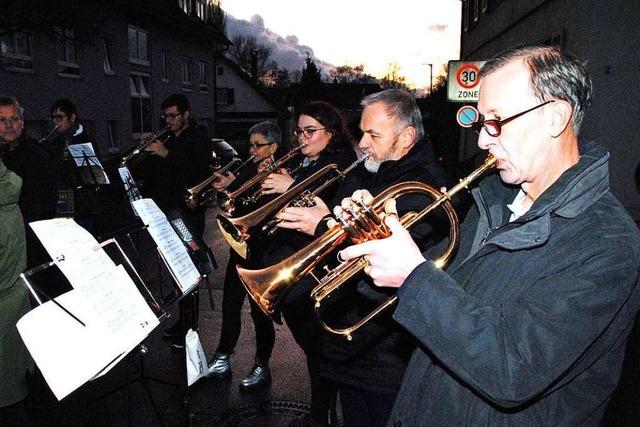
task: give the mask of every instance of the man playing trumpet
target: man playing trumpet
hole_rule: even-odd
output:
[[[340,254],[345,259],[364,256],[370,265],[365,270],[378,286],[398,288],[399,303],[392,317],[419,341],[398,394],[389,423],[395,425],[598,425],[620,375],[626,340],[639,307],[638,274],[640,259],[640,242],[637,227],[609,190],[608,153],[596,144],[578,139],[584,113],[591,100],[591,81],[583,64],[555,47],[533,46],[508,50],[488,61],[480,72],[479,118],[472,126],[479,133],[478,146],[496,157],[498,173],[486,178],[472,191],[476,203],[461,227],[460,248],[445,272],[426,259],[439,257],[438,248],[423,254],[390,209],[386,220],[393,236],[346,248]],[[360,190],[334,211],[341,215],[354,201],[371,197]]]

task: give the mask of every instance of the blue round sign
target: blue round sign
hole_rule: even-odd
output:
[[[462,106],[458,111],[456,115],[457,121],[460,126],[466,128],[471,128],[472,124],[478,121],[480,115],[478,111],[475,107],[467,105],[468,106]]]

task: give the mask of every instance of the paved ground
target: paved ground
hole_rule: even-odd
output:
[[[56,401],[43,383],[35,381],[29,409],[39,426],[181,426],[185,425],[204,426],[238,425],[249,426],[284,426],[297,415],[303,414],[310,396],[304,358],[285,325],[276,325],[277,339],[271,364],[273,383],[270,388],[253,394],[240,394],[238,384],[254,363],[254,333],[250,319],[248,304],[244,303],[242,335],[232,358],[233,377],[227,381],[201,380],[190,388],[186,389],[185,358],[184,353],[173,353],[161,336],[162,331],[173,319],[161,324],[144,343],[150,351],[144,356],[144,375],[177,385],[168,385],[154,381],[139,381],[141,356],[135,351],[104,377],[87,384],[60,402]],[[217,345],[221,320],[222,277],[228,256],[228,247],[219,235],[213,221],[214,214],[210,213],[205,239],[213,249],[220,267],[209,279],[209,283],[201,292],[200,334],[205,351],[211,357]],[[621,384],[610,406],[605,425],[614,426],[638,425],[640,400],[637,394],[640,385],[639,360],[640,342],[635,333],[631,343]],[[154,292],[167,292],[167,286],[160,290],[156,285]],[[145,251],[153,259],[154,251]]]

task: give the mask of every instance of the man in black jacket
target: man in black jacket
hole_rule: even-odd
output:
[[[498,173],[485,177],[472,192],[476,204],[460,227],[460,247],[445,272],[429,259],[439,256],[441,248],[422,254],[391,212],[386,221],[392,236],[350,247],[340,252],[345,259],[364,256],[370,265],[366,270],[377,286],[400,288],[393,318],[420,342],[412,357],[390,419],[390,426],[486,425],[515,426],[543,425],[598,426],[619,378],[626,341],[639,308],[640,234],[636,225],[609,189],[608,153],[592,141],[579,141],[580,127],[592,95],[591,80],[583,63],[557,47],[540,45],[512,48],[487,61],[480,71],[479,113],[472,127],[479,133],[478,146],[494,156]],[[341,205],[348,208],[350,201],[345,199]],[[361,192],[352,198],[368,197]]]
[[[197,124],[191,117],[191,109],[187,98],[181,94],[173,94],[166,98],[161,105],[166,125],[170,132],[167,140],[163,142],[157,140],[148,145],[146,149],[152,156],[148,159],[143,194],[153,199],[161,210],[166,213],[174,211],[182,217],[192,235],[201,242],[205,224],[205,208],[187,209],[184,198],[185,190],[203,181],[209,174],[208,167],[212,156],[206,127]],[[188,328],[197,329],[198,323],[198,289],[180,300],[180,320],[173,326],[165,331],[165,337],[171,339],[173,348],[179,349],[184,348],[184,337]]]
[[[31,268],[49,260],[48,256],[36,236],[28,225],[29,222],[53,218],[56,213],[56,198],[57,184],[55,179],[54,164],[47,152],[34,139],[24,135],[23,109],[15,98],[2,96],[0,100],[0,156],[8,169],[14,172],[22,178],[22,189],[20,193],[19,204],[24,219],[27,243],[27,267]]]
[[[361,425],[376,426],[385,424],[411,353],[415,347],[412,339],[386,313],[358,330],[349,341],[343,337],[324,333],[322,345],[322,375],[338,387],[345,426]],[[338,190],[332,206],[358,188],[367,188],[374,196],[394,184],[409,181],[422,181],[437,188],[446,184],[444,171],[436,162],[430,142],[425,138],[421,115],[413,97],[406,91],[391,89],[368,96],[362,102],[363,110],[360,125],[363,135],[358,145],[362,155],[369,155],[364,164],[347,177]],[[382,297],[372,289],[372,282],[363,274],[359,274],[343,286],[343,294],[329,302],[323,311],[329,324],[341,327],[352,325],[379,304]],[[316,236],[326,229],[329,211],[326,205],[317,200],[318,204],[312,208],[289,208],[281,215],[282,227],[305,230],[316,230]],[[442,237],[436,224],[439,219],[432,217],[428,222],[420,223],[412,229],[412,234],[426,245]],[[398,199],[398,207],[401,212],[420,209],[426,205],[427,198],[410,196]]]

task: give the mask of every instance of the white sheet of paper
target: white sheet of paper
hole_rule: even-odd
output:
[[[141,199],[133,202],[135,209],[139,214],[142,221],[149,227],[148,230],[163,257],[167,263],[178,283],[180,290],[185,293],[191,290],[199,281],[201,277],[198,271],[190,257],[182,241],[167,220],[165,215],[157,206],[153,200],[149,199]]]
[[[74,159],[76,166],[98,166],[101,174],[104,180],[103,183],[109,184],[109,180],[108,177],[104,171],[104,169],[95,153],[93,146],[91,142],[68,145],[67,147],[69,152]]]

